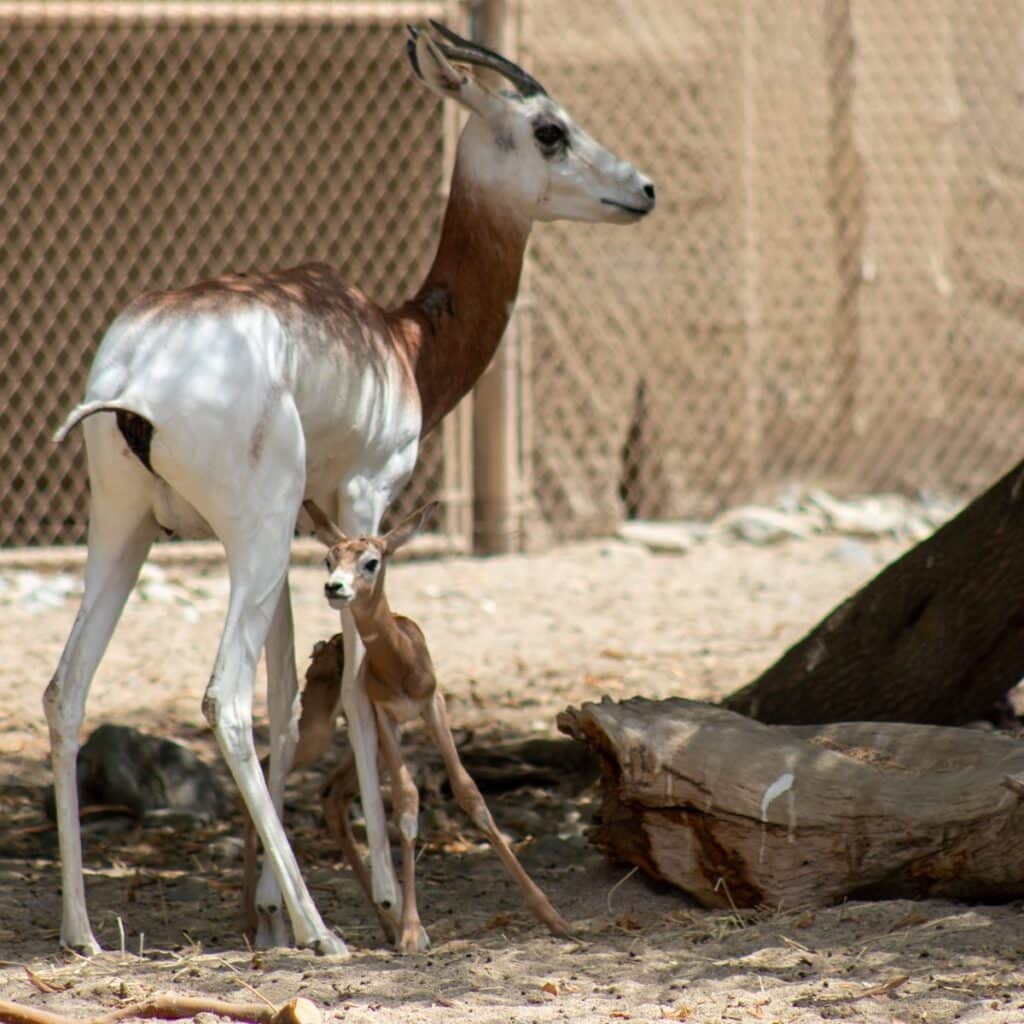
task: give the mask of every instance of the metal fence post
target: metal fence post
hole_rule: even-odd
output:
[[[475,549],[481,553],[501,553],[519,550],[523,547],[523,468],[524,450],[519,420],[522,384],[520,370],[521,329],[519,308],[524,298],[521,288],[519,303],[511,318],[495,358],[476,386],[474,397],[474,481]],[[475,39],[514,60],[517,49],[516,0],[483,0],[474,9],[472,27]]]

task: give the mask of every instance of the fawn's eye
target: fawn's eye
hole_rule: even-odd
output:
[[[368,575],[373,575],[377,570],[379,566],[379,559],[372,557],[363,562],[362,570]]]
[[[325,568],[329,571],[331,570],[331,565],[329,557],[325,557],[323,564]]]

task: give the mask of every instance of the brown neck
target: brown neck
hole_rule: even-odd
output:
[[[431,430],[475,384],[492,359],[508,321],[517,294],[530,223],[472,181],[459,160],[456,166],[437,253],[422,287],[413,298],[387,315],[396,338],[409,354],[421,400],[423,436]]]
[[[415,652],[409,639],[399,627],[382,591],[368,601],[353,604],[352,609],[354,619],[366,651],[366,656],[375,674],[381,679],[396,680],[406,677],[416,659]]]

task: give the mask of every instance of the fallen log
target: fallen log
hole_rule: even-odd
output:
[[[724,707],[767,723],[800,724],[835,721],[903,721],[953,725],[991,716],[1011,688],[1024,678],[1024,466],[1022,462],[931,536],[901,557],[839,606],[755,680],[723,700]]]
[[[677,885],[706,907],[796,907],[834,903],[845,898],[946,897],[981,900],[1004,900],[1024,896],[1024,743],[1004,735],[979,730],[892,723],[843,723],[809,727],[767,726],[715,706],[679,699],[656,702],[638,698],[623,702],[588,703],[559,714],[559,728],[592,748],[601,764],[601,806],[591,838],[613,858],[641,866],[650,875]]]

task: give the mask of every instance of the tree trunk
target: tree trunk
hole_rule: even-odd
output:
[[[944,897],[990,900],[1024,897],[1024,748],[1020,741],[986,731],[890,723],[852,723],[814,727],[766,726],[714,706],[678,699],[656,702],[638,698],[621,703],[587,704],[559,715],[559,728],[594,748],[602,765],[602,804],[592,839],[614,858],[637,864],[653,876],[676,884],[705,906],[792,908],[833,903],[845,898]]]
[[[839,606],[756,680],[723,700],[724,707],[768,723],[810,723],[859,720],[898,721],[955,724],[990,716],[1009,690],[1024,677],[1024,463],[1020,464],[929,538],[916,546]]]

